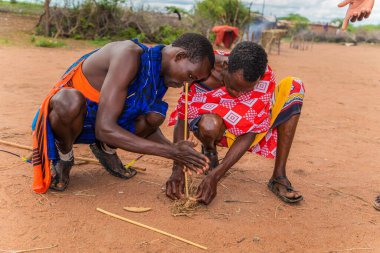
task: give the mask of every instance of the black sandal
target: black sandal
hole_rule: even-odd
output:
[[[124,179],[129,179],[133,177],[137,174],[137,171],[131,167],[127,169],[124,166],[117,154],[109,154],[105,152],[95,143],[90,145],[91,150],[95,156],[103,166],[111,175]],[[115,170],[115,168],[116,167],[119,169]]]
[[[69,184],[70,180],[70,175],[69,177],[70,171],[71,169],[74,164],[74,160],[69,161],[65,161],[59,160],[57,164],[55,165],[52,164],[51,167],[52,174],[51,181],[49,188],[58,191],[65,191]],[[58,176],[58,172],[57,168],[59,165],[61,172],[60,170],[61,175],[59,176],[63,177],[63,174],[64,170],[67,174],[68,173],[66,181],[64,181]]]
[[[373,203],[373,207],[378,211],[380,211],[380,195],[378,195],[375,199]]]
[[[286,203],[295,203],[300,201],[303,200],[303,196],[300,196],[296,198],[289,198],[283,195],[281,195],[279,190],[276,186],[275,188],[275,184],[278,184],[284,186],[288,192],[298,192],[296,191],[295,191],[290,182],[286,176],[280,176],[276,178],[269,181],[267,185],[270,190],[279,198]],[[282,179],[286,179],[289,184],[289,185],[284,184],[279,181]]]
[[[218,154],[215,149],[215,153],[214,151],[206,151],[204,147],[203,146],[202,144],[202,152],[201,150],[202,154],[203,154],[208,157],[210,161],[209,164],[209,170],[211,170],[219,165]]]

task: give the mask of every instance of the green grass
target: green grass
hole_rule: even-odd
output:
[[[44,12],[44,8],[42,4],[33,3],[19,2],[14,3],[2,1],[0,0],[0,9],[1,11],[15,13],[27,15],[40,15]]]
[[[109,43],[112,41],[108,38],[98,38],[100,39],[91,40],[89,41],[91,45],[98,46],[96,47],[101,47],[107,44],[108,43]]]
[[[38,39],[34,40],[32,38],[32,42],[34,42],[35,46],[40,47],[54,48],[66,46],[67,45],[63,42],[51,39],[47,39],[43,38],[42,39]]]
[[[369,32],[372,31],[380,31],[380,24],[376,25],[363,25],[356,27],[356,30],[361,29],[359,30],[364,30]]]
[[[10,43],[10,41],[6,38],[0,38],[0,45],[9,45]]]

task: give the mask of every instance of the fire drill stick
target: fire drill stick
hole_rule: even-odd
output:
[[[185,111],[184,128],[184,140],[187,140],[188,136],[187,137],[188,125],[188,97],[189,85],[187,81],[185,84]],[[188,170],[189,169],[185,168],[184,177],[185,175],[185,194],[186,198],[189,198],[189,193],[188,176]]]

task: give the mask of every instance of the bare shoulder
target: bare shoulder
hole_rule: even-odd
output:
[[[106,80],[112,80],[113,83],[119,83],[121,87],[127,86],[137,73],[140,65],[140,57],[143,51],[138,45],[131,41],[121,41],[117,42],[113,42],[106,45],[88,58],[83,64],[83,72],[89,81],[97,90],[101,90],[106,79],[106,75],[110,77]]]
[[[135,57],[139,57],[143,52],[142,48],[137,45],[133,42],[129,40],[125,40],[127,41],[122,41],[114,42],[107,44],[104,48],[105,51],[109,51],[107,52],[112,56],[124,57],[127,56],[135,58]]]

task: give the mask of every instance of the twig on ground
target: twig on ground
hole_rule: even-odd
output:
[[[249,201],[235,200],[224,200],[224,202],[229,203],[258,203],[254,201]]]
[[[96,210],[105,214],[113,217],[127,222],[133,224],[137,226],[142,227],[147,229],[167,236],[181,241],[191,245],[202,249],[207,250],[207,247],[201,245],[190,241],[180,237],[166,232],[143,224],[126,218],[112,213],[99,208],[96,209]]]
[[[350,193],[346,193],[332,187],[326,186],[325,187],[329,189],[337,192],[343,194],[350,196],[351,196],[366,203],[367,204],[371,205],[371,203],[361,197]]]
[[[283,208],[281,207],[282,205],[281,204],[277,206],[275,210],[275,216],[274,214],[275,218],[276,220],[277,218],[277,213],[280,207]]]
[[[230,189],[228,187],[223,184],[224,183],[219,182],[219,183],[223,188],[228,189]]]
[[[56,245],[47,246],[47,247],[36,248],[21,250],[8,250],[0,249],[1,252],[16,253],[30,252],[32,251],[45,250],[53,248],[58,247],[57,243]]]
[[[141,184],[142,183],[147,183],[154,184],[160,186],[162,186],[162,184],[155,182],[145,180],[141,180],[137,183]]]
[[[96,197],[96,195],[92,194],[78,193],[73,194],[76,196],[83,196],[92,197]]]
[[[267,197],[269,196],[267,195],[257,191],[253,191],[251,192],[256,193],[262,196]]]
[[[346,249],[338,250],[333,250],[325,251],[329,253],[332,252],[340,252],[347,251],[362,250],[374,250],[374,248],[350,248]]]

